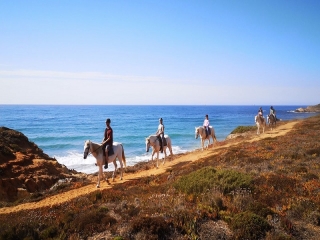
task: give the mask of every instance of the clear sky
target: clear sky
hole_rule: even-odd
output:
[[[250,105],[314,105],[320,103],[320,1],[302,0],[218,0],[173,0],[89,0],[85,1],[77,0],[60,1],[56,0],[37,1],[25,0],[0,0],[0,104],[123,104]]]

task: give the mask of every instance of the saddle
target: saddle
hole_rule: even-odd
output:
[[[114,154],[113,146],[110,146],[108,150],[108,156],[110,156]]]
[[[263,123],[264,121],[264,120],[263,116],[259,115],[261,116],[258,116]]]
[[[162,140],[163,141],[162,145],[165,146],[167,146],[167,143],[166,138],[162,138],[159,136],[157,136],[158,140],[161,141]]]

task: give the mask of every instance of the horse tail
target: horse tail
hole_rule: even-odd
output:
[[[126,159],[124,151],[124,148],[122,144],[121,143],[122,149],[122,160],[124,164],[124,165],[126,169]]]

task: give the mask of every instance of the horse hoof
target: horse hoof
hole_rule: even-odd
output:
[[[100,188],[99,184],[98,186],[97,184],[96,188]]]

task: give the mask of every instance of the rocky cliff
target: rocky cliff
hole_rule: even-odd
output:
[[[72,172],[64,166],[58,163],[55,159],[50,157],[41,150],[37,145],[32,142],[30,142],[26,136],[20,132],[4,127],[0,127],[0,201],[14,201],[22,197],[24,197],[33,193],[44,191],[53,186],[59,179],[72,178]]]
[[[297,112],[320,112],[320,104],[312,106],[308,106],[307,108],[299,108],[294,111]]]

